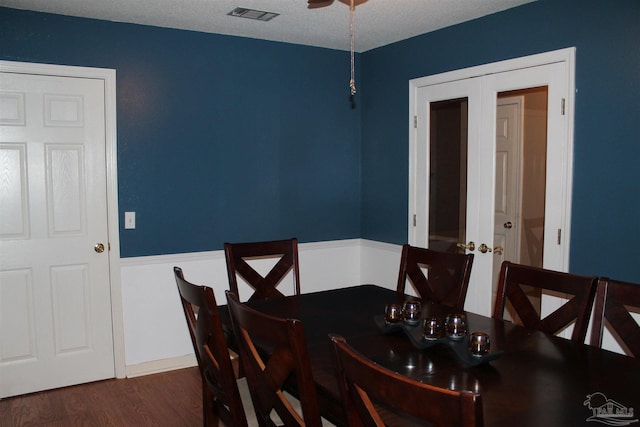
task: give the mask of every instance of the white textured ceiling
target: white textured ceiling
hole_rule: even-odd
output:
[[[344,50],[349,50],[349,0],[335,0],[331,5],[309,9],[306,0],[0,0],[0,6],[106,20],[247,37]],[[355,0],[355,51],[362,52],[425,33],[521,5],[536,0]],[[227,16],[236,6],[281,14],[270,21],[266,22]]]

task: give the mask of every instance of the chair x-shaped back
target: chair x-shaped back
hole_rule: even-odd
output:
[[[630,309],[637,313],[640,309],[640,284],[619,281],[606,278],[601,278],[598,283],[598,287],[594,311],[594,318],[591,339],[591,345],[601,347],[605,324],[608,323],[610,329],[618,343],[627,347],[628,352],[635,357],[640,357],[640,326],[630,313]]]
[[[224,245],[229,283],[231,291],[239,295],[237,276],[241,276],[254,291],[249,300],[277,298],[284,296],[277,288],[283,279],[292,271],[293,275],[294,294],[300,294],[300,286],[297,239],[292,239],[273,241],[241,243],[225,243]],[[270,271],[264,277],[249,264],[248,260],[268,259],[278,259]]]
[[[470,391],[459,391],[442,388],[414,380],[385,368],[366,358],[350,346],[343,337],[331,334],[330,339],[332,344],[338,382],[344,409],[344,413],[350,427],[375,427],[389,425],[425,425],[473,427],[482,427],[483,421],[482,400],[480,395]]]
[[[397,287],[398,294],[404,294],[407,278],[410,281],[418,295],[423,300],[451,306],[457,310],[463,310],[467,292],[473,260],[473,254],[464,254],[443,252],[403,244]]]
[[[240,352],[241,360],[260,427],[271,427],[275,426],[272,416],[277,415],[286,427],[318,427],[322,424],[302,321],[275,317],[255,310],[239,302],[237,295],[232,292],[226,291],[228,306]],[[289,381],[295,381],[302,414],[295,410],[294,403],[283,393]]]
[[[578,342],[584,342],[588,325],[589,317],[595,294],[597,278],[549,270],[505,261],[502,265],[500,275],[493,317],[499,319],[503,319],[506,302],[510,302],[523,326],[548,333],[555,334],[575,321],[571,339]],[[569,297],[568,301],[554,311],[542,318],[531,302],[522,286],[528,286],[543,289],[557,293],[562,297]]]
[[[174,274],[187,324],[197,360],[202,382],[203,422],[204,427],[219,426],[221,421],[226,425],[231,425],[240,427],[247,426],[244,409],[236,381],[236,377],[231,360],[212,287],[199,286],[185,280],[182,269],[174,266]]]

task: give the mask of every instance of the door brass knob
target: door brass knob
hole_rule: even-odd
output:
[[[467,250],[472,251],[475,249],[475,243],[472,241],[471,241],[467,244],[462,243],[458,243],[455,245],[459,248]]]
[[[490,252],[493,250],[486,245],[487,244],[482,243],[478,248],[478,249],[481,253],[485,253]]]
[[[104,244],[100,243],[98,243],[94,245],[94,250],[96,253],[100,253],[104,252],[105,249]]]
[[[512,222],[510,221],[507,222],[503,224],[505,225],[503,225],[505,229],[511,229],[513,226]]]
[[[505,249],[501,246],[497,246],[493,248],[493,250],[495,255],[502,255],[504,250]]]

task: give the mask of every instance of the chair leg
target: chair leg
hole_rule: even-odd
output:
[[[202,383],[202,396],[203,418],[203,427],[218,427],[219,423],[219,419],[215,405],[213,399],[213,394],[204,380]]]
[[[231,350],[229,350],[230,354],[231,362],[236,380],[244,377],[244,371],[241,363],[240,362],[240,358],[238,354]]]

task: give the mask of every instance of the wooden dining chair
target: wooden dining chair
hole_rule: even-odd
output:
[[[196,285],[185,280],[182,269],[174,266],[174,274],[201,376],[202,386],[203,425],[207,427],[218,426],[221,422],[228,426],[247,426],[247,422],[233,367],[224,334],[220,317],[213,290],[209,287]]]
[[[595,299],[595,306],[593,314],[593,323],[590,344],[598,347],[602,346],[603,333],[606,327],[611,331],[614,338],[626,353],[635,357],[640,357],[640,326],[631,313],[640,314],[640,284],[619,281],[601,277],[598,282],[597,293]]]
[[[571,340],[582,343],[584,342],[588,326],[589,318],[596,290],[597,277],[583,276],[524,265],[506,261],[502,263],[498,284],[498,289],[492,318],[503,319],[507,301],[522,325],[528,328],[537,329],[547,333],[555,334],[573,323],[573,329]],[[562,306],[542,318],[540,313],[534,306],[527,296],[524,287],[530,287],[553,292],[560,297],[569,299]]]
[[[284,278],[291,272],[294,287],[293,294],[300,294],[300,287],[298,253],[298,243],[296,238],[283,240],[241,243],[225,243],[224,246],[230,290],[238,296],[238,275],[255,291],[248,300],[276,298],[284,296],[277,288]],[[263,276],[254,269],[247,261],[261,259],[273,259],[277,260],[269,272]]]
[[[456,391],[442,388],[414,380],[382,367],[357,352],[341,336],[331,335],[330,340],[332,344],[337,376],[345,415],[349,427],[379,427],[387,425],[408,425],[418,420],[425,421],[434,426],[447,426],[478,427],[483,425],[483,416],[481,396],[470,391]],[[394,422],[388,422],[389,416]]]
[[[318,427],[322,424],[302,322],[295,319],[278,318],[255,310],[240,302],[235,292],[226,291],[228,306],[243,366],[259,425],[263,427],[273,427],[278,419],[287,427],[299,426]],[[298,392],[299,402],[295,402],[284,391],[288,381],[295,381],[295,388]],[[294,409],[299,404],[302,414]]]
[[[407,280],[408,279],[416,292],[421,299],[453,307],[456,311],[463,311],[471,272],[474,254],[466,254],[443,252],[413,246],[406,244],[402,248],[402,252],[397,287],[398,294],[404,294]]]

